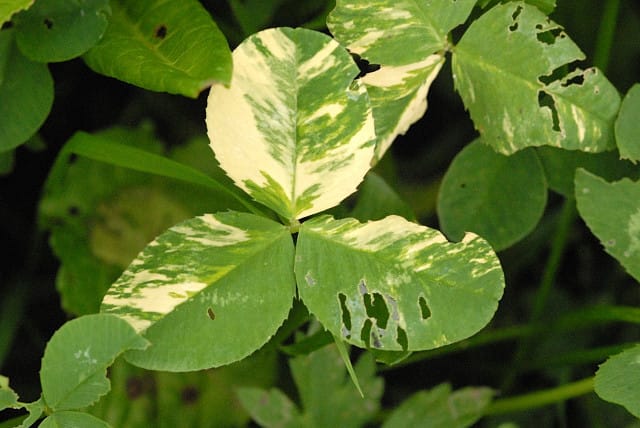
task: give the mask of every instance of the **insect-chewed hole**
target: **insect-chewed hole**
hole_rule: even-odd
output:
[[[541,108],[547,108],[551,111],[552,119],[552,129],[557,132],[560,132],[559,118],[558,114],[553,97],[543,91],[538,91],[538,103]]]
[[[181,398],[182,402],[188,405],[190,404],[194,404],[198,399],[200,395],[199,390],[194,386],[187,386],[181,390]]]
[[[370,319],[367,319],[364,323],[363,328],[362,328],[360,337],[361,339],[364,343],[367,348],[371,347],[370,346],[371,338],[372,323]]]
[[[422,319],[425,320],[431,317],[431,312],[427,304],[426,300],[423,296],[419,296],[418,302],[421,314]]]
[[[519,24],[517,20],[519,16],[522,11],[522,6],[518,6],[512,15],[513,25],[509,26],[509,30],[513,32],[517,30],[519,26]]]
[[[386,329],[389,316],[389,311],[383,296],[376,292],[372,293],[367,293],[363,295],[363,301],[365,306],[366,312],[368,316],[374,318],[378,327],[382,329]]]
[[[351,330],[351,318],[350,313],[346,305],[346,295],[342,293],[338,294],[340,305],[342,318],[342,322],[346,330],[349,331]]]
[[[208,316],[211,320],[215,320],[216,317],[214,312],[212,308],[210,306],[207,310],[207,314]]]
[[[401,346],[402,350],[406,351],[408,348],[408,339],[405,330],[399,326],[397,328],[397,343]]]
[[[43,21],[43,23],[47,29],[51,30],[53,27],[53,21],[51,19],[47,18],[46,17]]]
[[[564,39],[566,36],[560,28],[553,28],[548,30],[539,32],[535,35],[539,41],[548,45],[553,45],[558,38]],[[541,25],[539,25],[535,28],[541,29]]]
[[[167,33],[167,27],[163,24],[157,27],[154,32],[154,37],[155,37],[162,40],[163,39],[166,37]]]

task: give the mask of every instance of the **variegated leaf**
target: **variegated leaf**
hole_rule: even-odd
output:
[[[378,141],[375,160],[380,159],[397,135],[405,133],[411,125],[423,116],[427,107],[426,94],[444,62],[444,54],[449,47],[448,32],[466,20],[476,0],[377,0],[364,2],[357,0],[337,0],[335,9],[328,17],[327,24],[333,35],[352,52],[373,64],[381,65],[380,69],[365,75],[362,79],[368,90],[373,110]]]
[[[410,222],[398,216],[391,216],[379,221],[360,223],[353,219],[335,220],[328,216],[322,216],[303,223],[298,237],[295,268],[299,295],[309,309],[329,331],[350,343],[363,347],[371,347],[384,350],[418,350],[436,348],[469,337],[487,324],[495,312],[504,287],[504,280],[499,261],[488,243],[479,237],[469,233],[458,243],[449,243],[438,231]]]
[[[267,219],[250,214],[227,212],[196,217],[174,226],[148,245],[110,289],[103,300],[102,311],[119,315],[145,336],[152,344],[147,350],[127,353],[127,360],[144,368],[173,371],[195,370],[226,364],[245,357],[266,343],[286,317],[291,306],[295,288],[292,265],[294,248],[290,233],[286,227]]]
[[[534,6],[515,1],[496,6],[473,22],[453,51],[452,64],[455,85],[484,141],[500,153],[508,155],[526,147],[546,145],[588,152],[606,151],[614,148],[613,125],[620,103],[620,96],[615,88],[600,71],[594,68],[573,71],[564,76],[567,64],[584,59],[584,54],[562,29]]]
[[[304,29],[277,28],[263,31],[248,38],[233,52],[234,70],[230,87],[213,85],[208,99],[207,124],[211,145],[221,166],[240,188],[287,219],[293,220],[330,208],[355,191],[370,166],[375,144],[373,119],[366,90],[355,77],[359,72],[347,51],[329,37],[320,33]]]

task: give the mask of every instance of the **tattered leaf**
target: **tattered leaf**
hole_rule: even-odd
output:
[[[46,418],[39,426],[41,428],[60,428],[71,427],[94,428],[110,428],[110,425],[104,421],[84,412],[72,411],[63,411],[61,412],[56,412]]]
[[[635,163],[640,159],[640,82],[630,88],[622,102],[615,125],[615,131],[616,139],[620,155],[624,159],[629,159]]]
[[[35,0],[4,0],[0,2],[0,26],[11,19],[12,15],[22,10],[29,8],[33,4]]]
[[[0,152],[5,152],[27,141],[40,127],[48,115],[53,102],[53,81],[46,64],[33,62],[24,56],[17,47],[14,39],[15,29],[7,29],[0,32]]]
[[[138,86],[149,90],[179,94],[194,98],[203,90],[215,82],[228,83],[231,76],[231,58],[226,39],[208,13],[197,0],[174,2],[158,0],[112,0],[111,5],[112,15],[107,29],[101,41],[84,55],[85,61],[94,71]]]
[[[613,124],[621,101],[617,91],[601,72],[594,68],[573,71],[563,76],[562,70],[571,62],[584,59],[584,55],[562,30],[560,26],[550,20],[535,7],[519,2],[511,2],[495,7],[472,23],[454,50],[452,63],[455,85],[484,141],[500,153],[510,154],[525,147],[547,145],[590,152],[597,152],[614,149]]]
[[[524,150],[508,157],[497,153],[491,148],[478,140],[465,147],[453,160],[443,179],[438,197],[438,215],[443,232],[451,239],[457,241],[468,231],[476,233],[486,239],[496,251],[507,248],[531,232],[542,216],[547,201],[547,187],[543,168],[534,150]]]
[[[288,228],[267,219],[250,214],[227,212],[213,215],[208,214],[185,221],[171,228],[148,245],[110,289],[103,300],[102,311],[119,315],[130,323],[138,331],[143,331],[152,345],[144,351],[126,353],[127,360],[138,366],[151,369],[173,371],[190,371],[227,364],[245,357],[266,343],[286,317],[291,306],[295,288],[293,273],[293,242]]]
[[[607,361],[601,365],[596,373],[594,388],[599,397],[606,401],[612,402],[623,406],[636,417],[640,418],[640,382],[638,382],[640,375],[640,344],[621,353],[611,357]]]
[[[32,60],[40,62],[56,62],[69,60],[82,54],[98,42],[107,28],[110,13],[109,0],[86,0],[81,2],[64,0],[37,1],[32,7],[16,16],[14,20],[16,24],[16,40],[21,51]]]
[[[504,287],[504,280],[498,259],[487,242],[473,234],[467,234],[460,243],[449,243],[438,231],[407,221],[399,216],[391,216],[379,221],[360,223],[353,219],[335,220],[326,215],[303,222],[298,236],[295,269],[300,297],[308,308],[328,330],[345,341],[361,347],[370,347],[385,350],[418,350],[435,348],[469,337],[487,324],[495,312]]]
[[[263,31],[248,38],[233,51],[234,71],[230,88],[219,84],[212,87],[207,105],[207,126],[212,148],[221,166],[237,185],[258,201],[290,220],[301,218],[330,208],[355,191],[370,166],[375,144],[374,124],[365,87],[353,79],[358,71],[349,54],[335,41],[326,35],[306,29],[277,28]]]
[[[53,410],[69,410],[87,407],[109,391],[110,384],[106,376],[106,370],[119,354],[129,349],[143,349],[149,344],[128,324],[114,315],[95,314],[85,316],[69,321],[56,331],[48,343],[43,357],[40,375],[43,398],[47,406]]]
[[[427,107],[426,93],[444,62],[444,53],[450,46],[448,33],[466,20],[476,0],[430,0],[418,2],[411,0],[379,0],[365,2],[354,0],[338,0],[335,8],[327,19],[327,24],[334,37],[373,68],[360,79],[366,85],[371,101],[378,140],[375,159],[379,160],[397,136],[405,133],[411,125],[423,116]],[[380,68],[375,70],[374,64]]]
[[[554,11],[556,7],[556,0],[523,0],[527,3],[535,6],[539,9],[544,13],[548,15]],[[489,6],[493,7],[501,0],[478,0],[477,3],[479,7],[485,8]],[[516,0],[509,0],[512,1]]]
[[[633,182],[627,178],[610,184],[601,178],[580,168],[575,175],[575,188],[578,211],[594,235],[598,237],[606,252],[615,257],[631,276],[640,282],[640,181]]]
[[[421,426],[428,426],[432,428],[462,428],[471,426],[481,418],[485,409],[491,401],[493,393],[491,389],[484,387],[470,387],[452,392],[450,384],[442,384],[428,391],[421,391],[412,395],[397,407],[381,427],[386,428],[411,428]]]
[[[0,376],[0,411],[9,408],[16,408],[18,405],[18,395],[10,388],[9,383],[9,379],[4,376]]]
[[[543,146],[535,149],[545,171],[548,187],[552,190],[568,198],[573,198],[575,194],[574,187],[574,179],[577,168],[582,168],[610,181],[618,180],[625,177],[634,178],[640,177],[640,167],[635,166],[629,161],[621,160],[618,151],[610,151],[598,153],[587,153],[576,150],[566,150],[553,147]]]

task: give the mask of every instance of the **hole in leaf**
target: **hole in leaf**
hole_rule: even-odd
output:
[[[53,21],[50,19],[49,18],[45,18],[43,21],[43,22],[47,29],[51,30],[53,26]]]
[[[208,316],[211,320],[215,320],[215,314],[211,307],[210,306],[207,310],[207,314]]]
[[[358,79],[363,77],[367,74],[377,71],[381,68],[380,64],[371,64],[368,60],[361,58],[360,54],[349,52],[360,71],[358,75],[354,79]]]
[[[133,376],[126,379],[126,383],[125,388],[127,397],[132,400],[139,398],[145,394],[149,393],[154,391],[155,387],[154,381],[152,377],[148,376]]]
[[[188,404],[193,404],[198,400],[199,396],[199,392],[197,388],[193,386],[186,386],[181,392],[181,399],[183,403]]]
[[[386,329],[389,316],[389,312],[386,304],[384,299],[382,295],[378,293],[368,293],[363,296],[363,299],[367,315],[372,318],[376,319],[376,325],[382,329]]]
[[[339,298],[342,317],[342,322],[347,331],[351,332],[351,320],[350,313],[346,305],[346,295],[340,292],[338,296]]]
[[[566,36],[560,28],[553,28],[548,30],[539,32],[535,35],[539,41],[548,45],[553,45],[558,38],[564,39]],[[541,24],[535,27],[541,30]]]
[[[73,164],[77,161],[78,157],[75,153],[73,153],[69,156],[68,161],[69,165]]]
[[[560,129],[558,113],[555,105],[555,101],[553,99],[550,95],[543,91],[538,91],[538,103],[541,108],[547,108],[551,111],[552,117],[552,129],[557,132],[560,132]]]
[[[77,216],[80,212],[79,208],[77,206],[73,205],[68,208],[68,214],[71,216]]]
[[[561,86],[566,87],[570,86],[571,85],[581,85],[583,84],[585,79],[583,74],[577,74],[561,83]]]
[[[358,287],[360,294],[364,296],[364,295],[368,293],[368,291],[365,280],[363,279],[361,279],[358,285]]]
[[[421,316],[423,320],[427,320],[431,315],[431,313],[424,296],[420,296],[418,300],[419,308],[420,306]]]
[[[461,183],[460,185],[460,189],[461,187],[462,189],[466,188],[466,183]]]
[[[513,25],[509,26],[509,30],[513,32],[517,30],[519,26],[519,24],[517,20],[522,11],[522,6],[518,6],[512,15]]]
[[[408,348],[408,339],[406,333],[404,329],[398,326],[397,329],[397,342],[401,347],[405,352]]]
[[[361,339],[364,343],[367,348],[369,348],[370,347],[372,323],[370,319],[367,319],[364,323],[363,327],[361,331]]]
[[[159,39],[161,39],[161,40],[165,38],[167,34],[167,27],[163,24],[161,25],[160,25],[155,29],[154,36]]]

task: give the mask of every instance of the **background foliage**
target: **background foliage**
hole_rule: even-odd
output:
[[[593,392],[592,375],[609,356],[625,351],[601,367],[604,374],[628,369],[638,354],[638,262],[623,259],[629,236],[598,221],[604,207],[623,217],[637,205],[630,179],[612,184],[601,181],[638,177],[638,167],[613,153],[577,154],[550,147],[523,150],[509,161],[478,144],[471,116],[486,129],[503,126],[465,112],[447,64],[431,85],[427,115],[396,140],[356,195],[331,211],[336,215],[349,214],[363,221],[395,213],[441,229],[453,239],[469,228],[481,234],[487,219],[516,227],[514,231],[500,229],[491,239],[506,274],[506,290],[492,323],[485,331],[461,343],[413,355],[394,367],[373,366],[370,353],[363,353],[355,366],[367,401],[360,401],[332,345],[305,356],[310,350],[332,341],[314,325],[307,326],[307,335],[278,349],[276,341],[245,361],[223,368],[189,374],[143,371],[118,359],[109,374],[113,391],[93,406],[90,412],[116,426],[179,426],[222,426],[244,424],[250,416],[267,427],[285,419],[293,426],[316,423],[323,427],[324,406],[342,406],[353,417],[342,419],[337,411],[332,424],[363,421],[393,427],[407,423],[410,403],[436,411],[423,416],[447,426],[473,424],[479,411],[489,414],[479,424],[490,427],[509,422],[524,426],[634,426],[638,393],[612,380],[595,382],[595,391],[628,409],[601,400]],[[131,21],[154,1],[136,2],[85,2],[83,18],[74,20],[61,1],[42,2],[11,18],[11,12],[30,7],[30,1],[16,1],[13,10],[0,9],[0,56],[3,60],[0,75],[0,239],[6,249],[0,269],[0,369],[24,402],[38,400],[41,389],[39,371],[46,363],[45,345],[70,316],[96,312],[102,294],[145,244],[171,225],[194,215],[244,207],[237,195],[221,193],[213,200],[203,189],[73,155],[58,186],[45,180],[64,143],[80,130],[179,161],[228,184],[216,163],[207,161],[204,117],[206,93],[199,92],[214,81],[228,81],[231,69],[222,62],[190,57],[162,40],[182,22],[199,23],[190,29],[203,44],[227,40],[232,48],[254,32],[273,26],[302,26],[323,31],[333,2],[272,0],[189,1],[189,7],[179,8],[176,2],[163,2],[175,21],[143,23],[145,41],[123,47],[117,36],[134,30]],[[549,13],[586,55],[577,64],[582,68],[598,65],[624,100],[615,132],[622,158],[637,160],[638,133],[632,118],[637,117],[640,68],[640,6],[635,1],[529,1]],[[36,31],[50,31],[52,45],[60,26],[80,43],[67,44],[64,51],[32,42]],[[447,187],[463,188],[473,196],[482,193],[495,209],[474,204],[474,197],[444,200]],[[77,399],[70,405],[61,405],[57,418],[83,418],[87,427],[89,415],[75,410],[92,403]],[[141,66],[121,70],[109,57],[127,50],[139,57]],[[468,23],[453,32],[453,42],[461,41],[461,61],[472,49],[472,32],[463,43]],[[586,187],[611,199],[603,207],[579,197]],[[104,368],[117,356],[108,350],[90,373],[102,382]],[[457,420],[438,408],[452,408],[454,402],[471,416]],[[476,20],[497,1],[479,1],[471,16]],[[16,400],[0,377],[1,403]],[[471,156],[492,174],[466,166]],[[294,307],[291,318],[305,320],[304,308]],[[379,353],[377,357],[391,362],[403,356]],[[96,284],[93,291],[77,286],[88,280]],[[108,19],[119,29],[111,34],[104,24]],[[44,395],[61,393],[41,384]],[[221,32],[212,27],[206,15],[210,12]],[[175,77],[173,87],[162,78],[168,73]],[[257,408],[264,396],[273,407]],[[332,373],[331,377],[308,376],[313,372]],[[284,330],[275,337],[284,340],[291,331]],[[49,22],[48,14],[47,5],[57,12]],[[547,393],[539,396],[523,395],[538,390]],[[132,339],[129,348],[143,347]],[[280,350],[296,356],[288,360]]]

